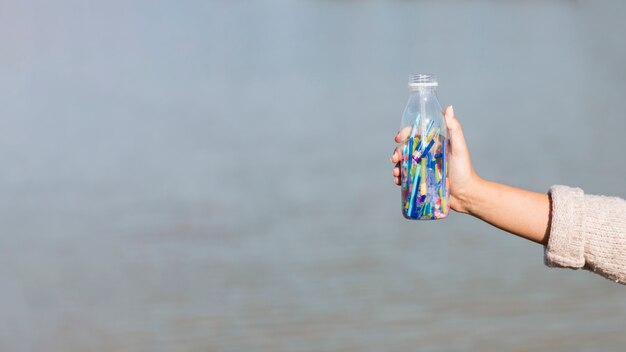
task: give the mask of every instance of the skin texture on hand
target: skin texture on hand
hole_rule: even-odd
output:
[[[532,192],[482,179],[476,173],[472,165],[469,152],[461,126],[456,117],[453,109],[450,105],[444,112],[444,117],[449,133],[449,144],[447,149],[448,175],[450,182],[450,206],[456,212],[467,213],[503,230],[535,242],[545,245],[548,241],[550,224],[550,201],[547,194]],[[395,164],[392,173],[396,185],[400,185],[400,178],[401,146],[397,146],[391,158],[391,162]],[[409,137],[410,127],[399,131],[395,138],[396,143],[401,143]]]

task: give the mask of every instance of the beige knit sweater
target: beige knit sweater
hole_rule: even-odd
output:
[[[551,206],[551,226],[548,244],[545,248],[545,264],[552,267],[565,267],[574,269],[583,268],[594,272],[616,282],[626,284],[626,200],[620,198],[594,195],[585,195],[581,189],[555,185],[550,188]]]

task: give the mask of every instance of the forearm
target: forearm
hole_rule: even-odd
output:
[[[527,239],[544,245],[548,242],[550,223],[550,200],[548,195],[524,190],[479,178],[469,194],[462,200],[467,213],[503,230]]]

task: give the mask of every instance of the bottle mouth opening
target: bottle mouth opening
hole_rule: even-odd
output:
[[[437,87],[438,83],[435,74],[410,74],[409,77],[408,84],[409,88],[430,87]]]

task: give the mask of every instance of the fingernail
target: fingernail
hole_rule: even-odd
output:
[[[450,113],[452,116],[456,116],[454,114],[454,110],[452,104],[449,108]]]

